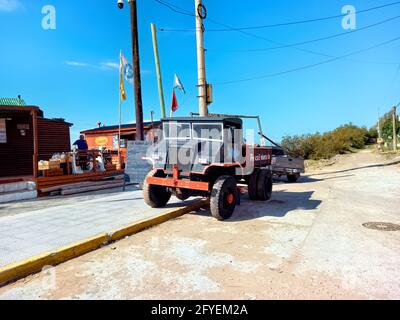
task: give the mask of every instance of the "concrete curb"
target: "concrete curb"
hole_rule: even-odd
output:
[[[202,200],[190,205],[179,208],[175,208],[151,218],[138,221],[132,224],[112,231],[108,233],[103,233],[93,237],[65,246],[56,249],[27,259],[23,261],[7,265],[0,269],[0,287],[4,285],[40,271],[46,266],[54,266],[95,250],[101,247],[154,226],[158,225],[167,221],[199,209],[209,203],[207,200]]]

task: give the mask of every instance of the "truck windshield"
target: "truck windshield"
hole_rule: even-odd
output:
[[[168,122],[163,124],[163,131],[165,139],[182,139],[186,140],[191,138],[191,128],[189,123]]]
[[[199,140],[219,141],[223,141],[223,125],[218,123],[215,124],[213,123],[208,124],[204,123],[197,123],[199,124],[194,123],[193,126],[193,138]]]

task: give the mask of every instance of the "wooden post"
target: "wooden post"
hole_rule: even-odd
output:
[[[159,55],[157,39],[156,32],[156,28],[154,24],[155,23],[151,23],[152,38],[153,42],[153,47],[155,62],[157,75],[158,83],[159,98],[160,102],[161,114],[161,118],[166,118],[165,103],[163,90],[162,77],[161,72]]]
[[[136,0],[129,0],[130,7],[131,25],[132,42],[133,60],[134,82],[135,105],[136,123],[136,140],[144,140],[143,115],[142,102],[141,79],[140,71],[139,52],[138,28],[137,15],[137,7]]]
[[[393,109],[392,117],[393,119],[393,150],[396,151],[397,149],[397,133],[396,124],[397,120],[396,111],[396,106],[394,106]]]
[[[33,150],[33,175],[35,179],[38,177],[38,136],[37,117],[37,110],[33,109],[31,112],[32,119],[33,135]]]

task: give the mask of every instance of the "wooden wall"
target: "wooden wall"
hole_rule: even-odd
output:
[[[29,112],[8,113],[0,112],[0,117],[8,119],[10,120],[6,120],[7,144],[0,143],[0,177],[5,177],[25,175],[33,175],[33,136],[32,119]],[[17,128],[22,125],[28,125],[30,128],[25,130],[25,136],[21,135],[21,130]]]
[[[70,129],[68,124],[63,121],[59,120],[53,120],[41,118],[38,118],[38,160],[49,160],[55,152],[56,153],[68,152],[71,150],[70,141]]]
[[[29,111],[14,111],[7,112],[1,111],[0,117],[6,119],[7,144],[0,143],[0,177],[23,176],[28,176],[33,175],[33,161],[34,143],[32,118]],[[70,132],[69,124],[63,121],[40,118],[37,118],[38,132],[38,160],[49,160],[54,153],[59,153],[71,151],[70,142]],[[24,128],[25,135],[21,135],[21,128]]]

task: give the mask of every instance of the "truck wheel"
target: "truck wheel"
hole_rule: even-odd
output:
[[[272,189],[273,185],[272,176],[270,171],[263,169],[265,170],[261,170],[258,178],[257,185],[257,189],[258,199],[262,201],[266,201],[270,199],[272,195]]]
[[[214,217],[219,220],[224,220],[229,219],[232,215],[236,205],[238,196],[237,185],[236,180],[231,176],[220,176],[214,184],[212,189],[210,203],[211,212]]]
[[[179,200],[184,201],[186,200],[191,196],[190,191],[191,190],[186,189],[176,188],[175,193],[175,195]]]
[[[252,200],[258,200],[257,189],[257,184],[259,172],[260,171],[256,169],[255,168],[249,178],[248,186],[248,190],[249,198]]]
[[[288,182],[293,183],[297,182],[298,178],[298,175],[296,175],[288,174],[287,176]]]
[[[143,195],[145,203],[151,207],[156,208],[165,207],[171,197],[171,192],[169,192],[167,188],[162,186],[156,185],[151,185],[147,183],[147,177],[164,177],[164,174],[161,172],[156,170],[152,170],[147,175],[143,185]]]

